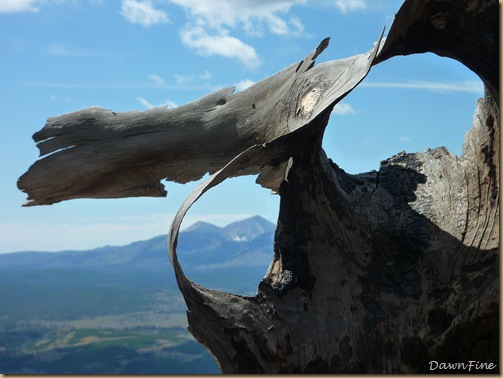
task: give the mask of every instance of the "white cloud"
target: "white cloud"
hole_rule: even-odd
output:
[[[417,89],[442,92],[473,92],[483,94],[484,91],[482,82],[478,81],[450,82],[434,82],[420,81],[398,82],[364,82],[360,83],[360,87],[383,88],[413,89]]]
[[[165,100],[165,102],[160,106],[165,106],[169,108],[174,108],[178,107],[178,104],[170,100]]]
[[[51,5],[64,5],[69,3],[72,4],[77,4],[80,0],[0,0],[0,14],[5,13],[11,13],[34,12],[39,12],[42,6]],[[103,4],[103,0],[89,0],[92,5],[98,5]]]
[[[38,12],[40,9],[36,6],[39,1],[37,0],[0,0],[0,13],[6,13],[29,12]]]
[[[151,109],[157,107],[162,107],[175,108],[179,106],[174,102],[170,100],[165,100],[165,102],[161,104],[157,105],[154,105],[144,98],[140,97],[136,97],[137,100],[147,109]]]
[[[366,5],[365,0],[335,0],[335,4],[338,9],[343,13],[348,13],[353,11],[362,10],[366,8]]]
[[[212,75],[211,74],[208,70],[205,70],[200,76],[201,79],[205,81],[210,81],[212,79]]]
[[[175,81],[177,85],[186,85],[194,81],[194,76],[192,75],[186,75],[178,74],[174,74]]]
[[[343,115],[352,114],[356,113],[356,112],[353,107],[346,103],[340,102],[339,104],[338,102],[334,108],[333,113],[337,115]]]
[[[98,55],[91,51],[83,49],[72,48],[62,44],[54,43],[49,45],[47,49],[47,53],[54,56],[65,57],[88,57]]]
[[[227,58],[239,60],[246,68],[253,69],[257,68],[261,62],[255,50],[252,46],[248,45],[236,38],[228,35],[225,31],[221,31],[211,36],[202,26],[185,27],[181,33],[182,41],[190,48],[196,50],[197,53],[203,56],[219,56]]]
[[[202,56],[219,56],[231,59],[237,59],[247,68],[252,69],[257,68],[261,63],[256,51],[253,47],[235,36],[235,31],[241,29],[249,35],[256,36],[262,36],[266,33],[278,35],[298,35],[305,29],[299,18],[291,17],[288,20],[285,16],[293,6],[307,3],[308,0],[242,0],[238,1],[232,0],[171,0],[171,2],[185,9],[188,17],[188,21],[181,33],[182,42]]]
[[[254,84],[255,84],[255,82],[249,79],[245,79],[236,83],[235,84],[236,91],[242,91],[248,88]]]
[[[143,27],[147,27],[156,24],[164,23],[168,23],[169,21],[167,14],[165,12],[155,9],[151,1],[147,0],[139,1],[141,0],[122,0],[121,13],[129,22],[142,25]]]
[[[300,21],[296,19],[291,19],[287,22],[277,14],[286,14],[295,5],[302,4],[306,4],[308,0],[242,0],[238,1],[232,0],[171,0],[171,2],[184,8],[188,13],[190,19],[200,25],[203,25],[211,29],[234,28],[240,24],[249,34],[261,33],[261,29],[264,25],[272,34],[285,34],[294,33],[299,30],[300,25]]]
[[[304,30],[304,26],[301,22],[297,17],[291,17],[290,20],[290,24],[300,33],[302,33]]]
[[[410,142],[412,141],[410,137],[404,136],[400,136],[399,139],[400,141],[405,142]]]
[[[153,84],[157,86],[162,86],[164,84],[164,80],[160,76],[153,74],[148,75],[148,77]]]
[[[141,97],[136,97],[136,98],[145,108],[150,109],[155,107],[145,99]]]

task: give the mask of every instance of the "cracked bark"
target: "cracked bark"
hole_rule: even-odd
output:
[[[79,197],[103,198],[145,195],[165,196],[162,178],[183,182],[212,173],[183,203],[170,230],[170,256],[179,286],[188,306],[189,330],[215,357],[224,373],[401,373],[428,372],[428,360],[497,362],[499,354],[499,253],[499,95],[497,15],[499,2],[486,0],[406,1],[399,11],[385,43],[360,56],[314,66],[314,61],[328,44],[327,39],[305,59],[239,94],[227,88],[175,110],[157,109],[145,112],[117,113],[100,109],[90,109],[49,119],[44,129],[34,135],[43,156],[20,179],[18,185],[30,195],[28,205],[48,204]],[[400,153],[382,162],[379,171],[350,176],[325,156],[320,143],[333,106],[363,80],[371,66],[396,56],[427,51],[456,59],[478,73],[486,87],[485,98],[478,101],[471,131],[466,134],[461,158],[441,147],[418,153]],[[178,230],[184,216],[198,198],[227,178],[244,174],[259,174],[257,182],[280,193],[281,201],[271,265],[255,296],[247,297],[206,289],[186,278],[176,256]]]

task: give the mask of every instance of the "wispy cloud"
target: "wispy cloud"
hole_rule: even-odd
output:
[[[136,98],[145,108],[150,109],[156,107],[153,105],[145,99],[141,97],[136,97]]]
[[[201,79],[205,81],[210,81],[212,78],[212,74],[207,70],[205,70],[200,76]]]
[[[187,90],[191,91],[195,90],[200,91],[213,91],[222,88],[222,86],[209,85],[206,83],[203,85],[176,85],[164,84],[160,85],[152,82],[144,83],[141,82],[137,83],[132,82],[104,83],[67,83],[43,81],[27,81],[19,83],[25,87],[43,88],[63,89],[72,90],[93,90],[138,89],[140,90],[145,89],[166,89]]]
[[[409,137],[405,136],[401,136],[400,135],[399,140],[403,142],[407,142],[407,143],[412,141],[413,140]]]
[[[186,86],[200,80],[207,83],[211,81],[212,79],[212,74],[207,70],[206,70],[199,75],[197,75],[197,76],[193,74],[189,75],[185,74],[174,74],[173,76],[175,80],[175,83],[180,86]]]
[[[254,84],[255,84],[255,82],[249,79],[244,79],[246,80],[242,80],[234,84],[237,92],[242,91],[248,88]]]
[[[335,0],[335,5],[341,12],[346,14],[347,13],[359,10],[362,10],[366,8],[366,4],[365,0]]]
[[[88,50],[69,47],[63,44],[53,43],[47,47],[47,53],[54,56],[65,57],[91,57],[99,55],[98,53]]]
[[[179,106],[174,102],[170,100],[165,100],[164,103],[158,105],[154,105],[144,98],[140,97],[136,97],[137,100],[147,109],[151,109],[157,107],[162,107],[175,108]]]
[[[0,13],[10,13],[33,12],[37,12],[41,9],[37,6],[40,1],[36,0],[2,0],[0,3]]]
[[[149,74],[148,77],[152,84],[156,86],[160,86],[164,85],[164,80],[163,78],[159,76],[154,74]]]
[[[89,90],[112,89],[142,89],[157,88],[168,89],[191,90],[206,90],[213,91],[222,88],[222,85],[210,85],[206,82],[201,85],[193,84],[195,76],[191,75],[178,75],[175,79],[176,84],[171,85],[166,83],[160,84],[158,80],[150,78],[149,82],[137,83],[71,83],[26,81],[20,84],[30,87],[40,87],[60,89],[76,89]],[[407,89],[423,90],[441,92],[471,92],[477,94],[483,95],[484,88],[482,83],[474,81],[457,82],[370,82],[363,81],[358,87],[373,88],[384,88]],[[340,114],[345,111],[345,114],[355,112],[350,105],[342,103],[337,105],[333,112]],[[234,84],[237,90],[241,90],[246,89],[246,86],[254,83],[250,80],[246,79]]]
[[[416,89],[443,92],[466,92],[483,93],[483,86],[482,82],[475,81],[453,82],[439,82],[419,81],[397,82],[365,82],[365,81],[360,84],[361,87],[378,88]]]
[[[168,23],[169,19],[167,15],[164,11],[159,10],[154,7],[151,1],[147,0],[122,0],[121,9],[121,13],[125,18],[128,21],[135,24],[139,24],[144,27],[148,27],[157,24]]]
[[[188,75],[178,74],[174,74],[173,76],[177,85],[186,85],[194,81],[195,77],[194,75]]]
[[[334,108],[333,113],[337,115],[344,115],[357,113],[353,107],[346,103],[342,102],[339,103],[338,102]]]
[[[43,6],[52,5],[64,5],[68,3],[72,4],[77,2],[79,0],[0,0],[0,14],[13,13],[35,12],[40,12]],[[90,0],[92,5],[99,5],[100,0]]]

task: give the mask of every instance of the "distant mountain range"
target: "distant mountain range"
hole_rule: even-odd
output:
[[[181,232],[185,234],[194,232],[208,234],[210,233],[219,235],[225,239],[240,242],[248,242],[265,233],[273,233],[275,229],[274,224],[259,216],[255,216],[244,220],[235,222],[234,222],[222,228],[213,225],[205,222],[198,222]]]
[[[167,236],[163,235],[123,246],[109,246],[83,251],[37,252],[18,252],[0,255],[0,372],[6,374],[192,374],[219,373],[218,369],[211,355],[189,335],[186,329],[186,307],[177,286],[167,252]],[[178,247],[179,260],[187,275],[195,281],[207,287],[252,296],[271,262],[275,226],[263,218],[256,216],[221,228],[205,222],[198,222],[180,233]]]
[[[260,216],[255,216],[248,219],[232,223],[225,227],[220,227],[204,222],[198,222],[180,233],[178,245],[178,255],[183,267],[189,271],[204,271],[241,265],[266,266],[270,264],[275,225]],[[0,269],[12,269],[35,270],[54,268],[65,268],[94,269],[103,270],[116,268],[145,269],[155,271],[168,268],[167,235],[161,235],[148,240],[135,242],[124,246],[106,246],[90,250],[51,252],[37,252],[31,251],[0,254]]]

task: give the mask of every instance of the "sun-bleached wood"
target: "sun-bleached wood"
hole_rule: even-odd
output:
[[[234,88],[223,89],[176,109],[156,108],[147,111],[119,112],[98,108],[91,108],[55,117],[49,118],[44,128],[33,136],[42,157],[18,180],[18,187],[29,195],[25,206],[50,204],[74,198],[116,198],[142,196],[163,196],[167,194],[161,179],[182,183],[199,179],[205,174],[215,172],[244,150],[254,145],[261,145],[304,126],[324,110],[332,106],[360,82],[370,69],[370,54],[376,55],[377,50],[340,61],[314,66],[315,58],[329,45],[326,38],[311,54],[301,61],[239,93],[234,93]]]

